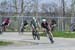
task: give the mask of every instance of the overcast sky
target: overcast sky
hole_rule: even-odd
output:
[[[53,2],[59,5],[61,4],[61,0],[38,0],[38,3],[53,3]],[[71,0],[64,0],[66,1],[66,5],[69,6],[71,5]],[[0,0],[0,2],[4,1],[5,0]],[[6,1],[10,1],[12,0],[8,0]]]
[[[39,0],[39,2],[44,3],[52,3],[53,2],[59,5],[61,4],[61,0],[40,0],[42,1]],[[71,4],[71,0],[65,0],[67,6],[70,6]]]

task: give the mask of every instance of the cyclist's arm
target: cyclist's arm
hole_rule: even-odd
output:
[[[11,19],[8,24],[8,27],[11,23]]]
[[[3,26],[5,23],[5,21],[3,21],[2,24]]]
[[[40,30],[41,26],[40,23],[38,21],[38,27]]]
[[[33,29],[34,26],[33,25],[31,20],[30,24],[30,28]]]

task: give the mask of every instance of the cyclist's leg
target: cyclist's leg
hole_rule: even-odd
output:
[[[8,23],[4,23],[6,24],[3,24],[2,29],[3,27],[3,31],[6,31],[7,25],[8,27]]]
[[[21,32],[22,35],[24,31],[24,30],[22,27]]]
[[[53,37],[53,35],[51,31],[49,31],[49,34],[52,39]]]
[[[53,36],[52,32],[50,30],[50,35],[49,33],[50,37],[51,43],[54,43]]]
[[[32,34],[34,41],[36,39],[35,32],[36,31],[32,30]]]
[[[24,32],[24,26],[25,25],[21,26],[20,31],[22,35]]]
[[[3,26],[3,31],[5,31],[5,26]]]
[[[49,38],[52,44],[53,42],[54,44],[53,35],[51,31],[47,31],[47,35]]]

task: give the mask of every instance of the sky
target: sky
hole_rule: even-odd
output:
[[[59,6],[61,6],[61,0],[38,0],[38,3],[50,3],[50,4],[54,2],[55,3]],[[71,0],[65,0],[66,2],[66,6],[69,7],[70,7],[71,3]],[[0,0],[0,3],[4,1],[10,1],[12,0]],[[13,9],[11,10],[12,11],[13,11]],[[10,2],[10,3],[11,3],[12,2]],[[8,11],[8,10],[7,9],[7,11]],[[10,10],[9,10],[9,11],[10,11]]]
[[[61,4],[61,0],[41,0],[41,3],[52,3],[53,2],[59,5]],[[67,6],[70,6],[71,4],[71,0],[65,0]],[[40,0],[39,1],[40,3]]]
[[[61,3],[61,0],[38,0],[38,3],[53,3],[53,2],[56,3],[59,7]],[[71,0],[65,0],[66,4],[67,7],[70,7],[71,4]],[[0,0],[0,4],[1,2],[5,1],[5,0]],[[9,0],[6,0],[9,1]],[[10,1],[11,1],[11,0]]]
[[[47,3],[54,2],[59,3],[61,1],[59,0],[39,0],[39,2],[43,3]],[[64,0],[68,2],[68,4],[71,3],[71,0]],[[0,0],[0,2],[1,2],[5,0]]]

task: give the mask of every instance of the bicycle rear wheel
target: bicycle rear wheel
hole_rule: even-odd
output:
[[[38,40],[40,40],[40,36],[38,31],[36,35],[36,36]]]
[[[0,25],[0,34],[2,34],[3,30],[3,29]]]

